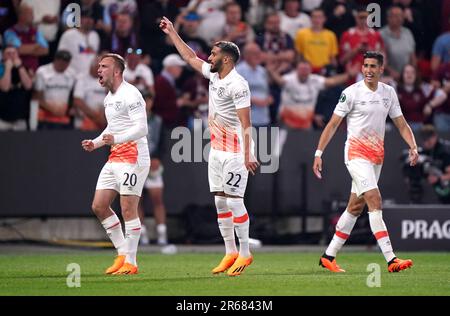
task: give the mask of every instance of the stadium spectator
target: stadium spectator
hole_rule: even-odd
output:
[[[225,5],[225,18],[226,16],[225,25],[223,31],[217,39],[217,41],[221,40],[234,42],[241,50],[245,44],[254,40],[255,36],[254,32],[250,25],[245,22],[241,20],[242,16],[242,12],[241,7],[236,2],[231,2]]]
[[[441,132],[450,132],[450,62],[446,62],[448,63],[441,64],[438,69],[433,76],[433,84],[437,87],[441,87],[443,91],[448,95],[447,99],[440,107],[436,108],[433,117],[433,123],[437,130]]]
[[[336,36],[332,31],[324,28],[324,26],[326,19],[325,15],[322,9],[314,9],[311,14],[312,27],[308,28],[304,28],[297,32],[295,39],[295,48],[300,55],[311,64],[314,73],[320,73],[323,67],[330,65],[337,66],[338,44]]]
[[[134,27],[133,17],[128,13],[118,13],[115,20],[114,27],[111,34],[102,44],[102,50],[118,54],[123,57],[126,57],[127,49],[130,48],[136,49],[140,47],[139,39],[139,35],[137,31]]]
[[[172,1],[162,0],[158,0],[156,1],[146,1],[140,13],[141,19],[140,28],[140,32],[142,39],[142,48],[145,54],[150,54],[152,61],[152,67],[155,73],[159,73],[162,68],[162,59],[169,54],[175,52],[173,48],[167,45],[166,36],[159,29],[158,25],[161,18],[165,16],[174,21],[179,14],[179,10]]]
[[[70,95],[75,83],[76,73],[69,67],[71,60],[71,56],[70,51],[60,50],[55,53],[54,61],[52,63],[45,65],[39,67],[36,73],[35,91],[36,91],[39,104],[38,125],[38,129],[43,130],[68,129],[72,129],[73,126],[69,112]]]
[[[448,63],[450,62],[450,31],[447,32],[437,37],[433,45],[432,51],[431,68],[432,71],[436,71],[439,67],[441,64]]]
[[[446,100],[447,96],[445,92],[440,89],[436,89],[431,85],[421,81],[416,68],[412,65],[408,64],[403,67],[397,89],[397,93],[402,109],[403,115],[413,131],[418,132],[424,123],[428,123],[431,122],[431,116],[435,108],[439,107]]]
[[[136,49],[128,48],[126,56],[126,60],[127,66],[124,72],[124,79],[135,86],[141,91],[145,91],[147,90],[151,93],[153,98],[155,93],[154,86],[154,77],[151,68],[142,62],[143,57],[142,53],[143,53],[142,49],[138,48]]]
[[[190,48],[194,50],[199,58],[205,60],[207,59],[210,48],[206,41],[199,36],[198,28],[199,28],[201,17],[194,11],[190,12],[186,12],[186,14],[181,14],[178,16],[174,25],[175,29],[179,32],[181,38],[187,43]]]
[[[314,120],[313,125],[314,129],[323,129],[331,118],[336,104],[336,100],[338,100],[343,90],[347,84],[334,86],[320,91],[317,100],[314,113]],[[327,67],[327,71],[322,75],[326,77],[331,77],[337,75],[337,69],[331,67]]]
[[[292,69],[295,58],[295,52],[292,38],[286,33],[281,30],[280,17],[278,13],[274,12],[266,16],[264,27],[264,32],[258,35],[255,42],[260,46],[263,55],[262,58],[264,63],[273,64],[278,69],[281,74]]]
[[[89,74],[84,74],[78,77],[75,86],[73,94],[73,106],[76,111],[76,115],[74,124],[77,129],[88,131],[99,130],[103,130],[106,126],[106,120],[104,112],[104,105],[103,101],[107,94],[105,89],[100,84],[98,80],[98,61],[96,57],[93,61],[90,68]]]
[[[351,28],[343,33],[340,42],[340,64],[345,67],[349,65],[356,65],[360,68],[362,66],[363,56],[366,51],[379,51],[384,52],[384,44],[381,36],[379,32],[369,27],[367,23],[368,14],[369,14],[365,7],[359,6],[356,11],[354,16],[356,24],[356,26]]]
[[[315,108],[318,96],[320,91],[326,88],[336,86],[346,82],[355,76],[358,70],[354,67],[349,69],[348,73],[342,74],[332,77],[327,78],[316,74],[312,74],[312,68],[309,62],[305,61],[299,61],[295,70],[283,76],[278,73],[276,68],[268,67],[268,71],[272,77],[282,88],[281,100],[279,113],[280,121],[287,127],[306,130],[311,129],[314,119]]]
[[[255,42],[260,46],[263,56],[263,64],[268,65],[277,68],[280,74],[284,74],[290,71],[294,66],[295,55],[296,57],[293,40],[289,35],[281,30],[281,20],[278,12],[274,12],[266,16],[264,27],[264,32],[258,35]],[[274,100],[270,110],[271,122],[276,122],[278,113],[278,109],[281,95],[281,88],[276,84],[271,81],[269,82],[270,92]]]
[[[284,2],[284,6],[283,11],[279,11],[281,22],[281,30],[289,35],[294,40],[298,31],[302,29],[311,27],[311,20],[309,16],[305,13],[301,12],[300,4],[300,0],[288,0]]]
[[[410,30],[403,26],[404,18],[404,12],[400,6],[393,6],[388,9],[388,25],[382,28],[380,32],[382,38],[385,46],[387,56],[387,62],[386,69],[391,77],[396,80],[400,79],[402,70],[408,63],[416,66],[415,41],[413,36]]]
[[[130,15],[134,18],[136,18],[138,14],[138,6],[136,0],[103,0],[103,3],[105,7],[107,14],[111,17],[112,21],[115,21],[118,15],[122,13],[126,13]],[[169,1],[165,0],[166,4]]]
[[[428,37],[424,22],[424,17],[426,16],[426,12],[421,10],[416,6],[418,5],[411,0],[393,0],[392,4],[399,6],[403,9],[403,15],[404,21],[403,26],[410,30],[413,34],[416,45],[416,49],[417,55],[421,55],[430,59],[429,52],[430,49],[427,46],[425,38]],[[427,16],[427,19],[432,18]]]
[[[39,64],[46,64],[52,61],[55,52],[57,47],[58,38],[57,37],[59,29],[59,15],[61,3],[61,0],[22,0],[21,3],[26,4],[33,9],[34,17],[33,23],[48,43],[49,47],[49,53],[41,58]]]
[[[155,89],[156,93],[154,101],[154,113],[162,117],[164,126],[170,128],[181,125],[185,125],[184,119],[180,108],[183,104],[179,104],[181,100],[178,95],[179,93],[176,84],[176,80],[182,75],[183,67],[187,65],[178,54],[170,54],[163,59],[163,71],[155,78]]]
[[[29,129],[28,119],[30,110],[30,104],[32,84],[32,76],[23,64],[15,47],[10,46],[5,48],[2,55],[2,61],[0,65],[0,131],[8,130],[21,131]]]
[[[353,10],[355,9],[355,5],[353,0],[326,0],[322,2],[321,7],[324,11],[326,16],[326,20],[325,27],[333,31],[339,39],[344,32],[350,28],[354,26],[355,22],[354,23]]]
[[[240,75],[246,79],[249,85],[251,96],[251,111],[252,125],[256,127],[269,126],[271,121],[269,108],[273,102],[273,98],[270,93],[269,84],[269,79],[268,74],[265,68],[261,66],[262,60],[262,53],[260,47],[255,43],[252,42],[245,45],[243,52],[243,61],[236,66],[236,70]]]
[[[62,35],[58,46],[58,50],[65,50],[69,51],[72,57],[70,67],[78,74],[88,74],[89,72],[90,66],[95,59],[100,49],[100,38],[97,32],[93,30],[94,24],[94,12],[89,9],[81,11],[80,28],[72,28],[65,31]]]
[[[429,184],[432,185],[435,192],[441,203],[450,204],[450,141],[440,138],[436,130],[433,125],[424,125],[420,131],[423,148],[424,149],[423,154],[432,159],[428,162],[429,166],[425,171],[425,175]]]
[[[26,4],[21,4],[18,11],[18,22],[11,28],[5,31],[4,36],[5,45],[15,46],[18,50],[19,55],[25,67],[35,73],[39,65],[39,57],[47,55],[49,51],[47,42],[41,32],[36,29],[33,25],[33,9]]]
[[[223,8],[225,1],[221,0],[191,0],[188,5],[187,8],[188,11],[195,11],[200,15],[201,19],[198,33],[200,37],[204,39],[206,43],[211,47],[214,43],[215,39],[219,37],[222,34],[225,23],[225,14]],[[169,19],[171,18],[166,15]]]
[[[335,273],[345,272],[336,262],[336,255],[346,241],[352,231],[357,219],[361,214],[366,203],[368,205],[370,228],[387,263],[389,272],[397,272],[411,267],[413,263],[411,259],[404,260],[397,258],[393,250],[383,218],[381,194],[377,184],[380,175],[384,157],[384,146],[385,124],[387,116],[391,118],[398,129],[402,137],[409,147],[409,162],[411,166],[417,165],[418,153],[414,135],[403,116],[396,94],[393,88],[378,82],[383,72],[383,55],[379,52],[367,52],[364,56],[362,72],[364,73],[364,80],[356,83],[345,89],[341,96],[331,119],[321,134],[314,156],[313,171],[318,179],[322,179],[322,153],[334,135],[345,116],[347,123],[347,139],[345,149],[345,163],[352,178],[352,188],[347,208],[337,222],[335,235],[319,261],[321,266]],[[366,110],[370,104],[371,110]]]
[[[247,12],[246,17],[246,21],[258,32],[263,26],[265,20],[267,16],[278,12],[281,8],[281,1],[273,0],[249,0],[249,7],[248,11],[243,12]]]
[[[202,122],[202,127],[207,129],[208,125],[208,82],[199,72],[194,72],[194,75],[189,76],[183,84],[181,90],[181,97],[183,100],[182,102],[184,111],[187,112],[188,120],[187,124],[190,129],[197,128],[201,125],[194,125],[194,120],[199,118]]]

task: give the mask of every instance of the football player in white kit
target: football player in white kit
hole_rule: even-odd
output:
[[[113,265],[106,269],[105,273],[118,275],[139,273],[136,256],[141,229],[141,225],[138,215],[138,205],[142,190],[150,168],[150,159],[147,142],[148,129],[145,102],[139,90],[123,79],[123,72],[125,68],[124,58],[116,54],[106,54],[101,57],[98,70],[99,82],[102,86],[107,88],[109,92],[104,101],[105,115],[108,123],[106,128],[95,140],[82,140],[82,147],[89,152],[106,145],[111,146],[111,151],[107,162],[99,175],[92,207],[95,214],[101,222],[118,253]],[[111,208],[111,204],[119,193],[122,214],[125,224],[125,235],[124,237],[120,220]]]
[[[315,154],[313,166],[313,172],[321,180],[322,162],[322,153],[345,116],[347,120],[347,140],[345,144],[345,163],[352,179],[351,193],[347,207],[341,216],[336,226],[336,231],[327,249],[320,259],[320,265],[333,272],[346,272],[337,265],[335,257],[349,236],[358,217],[362,212],[366,203],[368,206],[370,227],[387,262],[389,272],[398,272],[412,266],[412,260],[402,260],[395,256],[382,215],[382,199],[377,184],[381,171],[384,155],[384,141],[385,129],[387,114],[390,117],[409,147],[409,158],[411,166],[415,165],[418,159],[417,146],[414,136],[402,113],[397,95],[393,88],[378,81],[384,70],[383,65],[384,58],[380,52],[365,52],[362,68],[364,79],[350,86],[343,91],[330,121],[322,133]]]
[[[174,29],[173,24],[164,16],[160,23],[160,27],[171,39],[181,56],[195,70],[202,73],[205,78],[209,79],[209,107],[208,120],[211,136],[211,149],[209,157],[208,172],[210,191],[214,193],[220,231],[225,243],[226,253],[219,265],[211,271],[215,274],[225,272],[230,276],[240,275],[248,265],[252,263],[253,257],[249,250],[249,217],[243,200],[248,178],[248,171],[254,174],[259,164],[253,154],[253,142],[251,136],[250,103],[250,91],[247,81],[236,72],[235,67],[240,55],[239,48],[232,42],[221,41],[214,44],[207,63],[198,58],[193,50],[182,40]],[[235,241],[234,229],[239,240],[240,247],[238,253]]]

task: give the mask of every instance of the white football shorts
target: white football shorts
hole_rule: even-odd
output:
[[[379,187],[377,184],[381,173],[382,165],[377,165],[367,160],[361,159],[353,159],[346,162],[347,168],[352,178],[352,183],[351,192],[356,193],[359,198],[363,193],[368,191]]]
[[[132,195],[141,196],[144,183],[148,175],[150,167],[148,166],[139,166],[138,164],[107,162],[101,170],[97,183],[96,190],[109,189],[115,190],[121,195]]]
[[[210,189],[210,192],[223,192],[229,195],[243,197],[245,193],[248,177],[248,171],[245,166],[244,159],[244,155],[241,153],[235,153],[216,150],[211,148],[209,155],[208,170],[208,177]]]
[[[163,167],[161,166],[156,170],[154,171],[150,170],[149,174],[145,182],[144,187],[147,189],[156,189],[161,188],[161,190],[164,186],[163,177],[162,178],[163,172]]]

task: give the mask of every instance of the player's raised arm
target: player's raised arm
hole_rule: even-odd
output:
[[[202,65],[204,61],[197,57],[194,51],[184,42],[176,31],[171,21],[167,17],[163,17],[160,22],[159,26],[163,32],[169,36],[182,58],[193,68],[197,71],[201,73],[202,71]]]
[[[321,156],[326,147],[334,135],[337,129],[341,123],[344,118],[336,114],[333,114],[330,120],[321,134],[315,155],[313,166],[313,171],[317,178],[322,179],[321,173],[322,169],[322,160]]]

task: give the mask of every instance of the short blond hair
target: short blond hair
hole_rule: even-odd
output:
[[[123,73],[125,69],[125,61],[123,57],[117,54],[113,53],[106,53],[101,56],[100,61],[101,61],[106,58],[108,58],[108,57],[113,59],[115,64],[120,70],[121,73]]]

